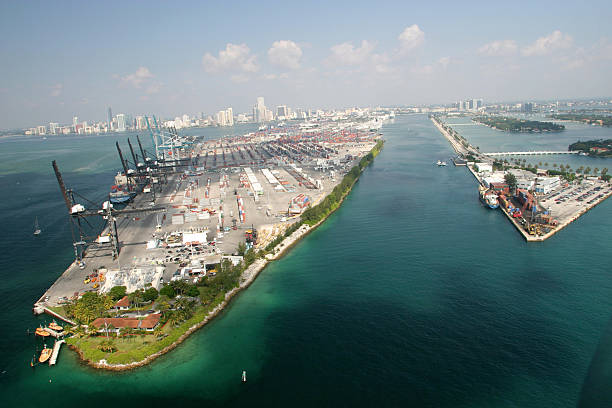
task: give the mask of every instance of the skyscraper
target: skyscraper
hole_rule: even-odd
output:
[[[126,119],[125,114],[118,114],[117,117],[117,129],[119,132],[123,132],[126,131]]]
[[[108,107],[108,114],[107,123],[109,131],[112,130],[112,112],[111,107]]]
[[[225,112],[226,112],[226,120],[227,126],[232,126],[234,125],[233,110],[231,107],[228,107]]]
[[[264,97],[258,97],[257,99],[257,103],[254,108],[254,121],[257,122],[262,122],[266,121],[266,108],[264,102]]]
[[[280,105],[282,106],[277,106],[277,110],[276,114],[277,118],[287,118],[288,116],[287,108],[286,105]]]
[[[218,126],[227,126],[226,110],[222,110],[218,112],[216,116],[216,121]]]

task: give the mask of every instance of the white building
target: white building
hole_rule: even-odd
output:
[[[117,120],[117,130],[120,132],[125,132],[126,130],[126,118],[125,114],[119,114],[116,116]]]
[[[226,111],[224,110],[220,110],[216,115],[216,121],[219,126],[227,126],[226,113]]]
[[[225,112],[226,112],[226,118],[227,126],[232,126],[234,125],[233,110],[231,107],[228,107]]]
[[[561,183],[560,178],[556,176],[552,177],[537,177],[535,187],[535,192],[541,194],[548,194],[554,190],[560,187]]]
[[[481,163],[475,163],[474,165],[477,171],[480,172],[491,172],[493,171],[492,164],[479,162]]]

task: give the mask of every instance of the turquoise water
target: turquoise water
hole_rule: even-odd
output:
[[[110,406],[128,402],[132,406],[158,406],[178,403],[205,406],[375,406],[474,407],[573,407],[579,402],[586,377],[587,397],[596,393],[599,400],[589,406],[610,406],[607,370],[612,342],[608,325],[612,311],[612,284],[608,264],[612,222],[609,199],[545,243],[527,244],[501,214],[479,206],[474,179],[464,168],[440,168],[431,164],[452,154],[450,146],[424,115],[402,116],[383,128],[387,144],[378,158],[365,172],[339,211],[280,260],[269,265],[249,289],[240,295],[215,321],[195,334],[175,350],[146,367],[129,373],[105,373],[80,365],[75,354],[64,349],[56,367],[28,367],[36,341],[24,332],[46,318],[31,316],[31,305],[72,259],[60,194],[52,174],[16,170],[0,176],[1,187],[20,198],[31,197],[31,203],[6,199],[0,205],[10,215],[2,239],[0,306],[3,335],[0,339],[0,393],[7,406],[91,406]],[[105,189],[114,168],[88,173],[66,172],[71,185],[91,183]],[[45,232],[37,241],[31,235],[31,219],[45,211]],[[248,384],[239,383],[242,369],[248,372]],[[85,148],[75,145],[75,153],[92,154]],[[14,149],[30,150],[16,142]],[[100,154],[107,148],[99,141]]]

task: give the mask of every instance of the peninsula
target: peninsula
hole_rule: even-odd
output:
[[[471,147],[467,140],[448,124],[444,123],[442,115],[431,115],[431,119],[440,132],[445,136],[461,160],[479,183],[479,198],[486,208],[495,209],[499,208],[527,241],[534,242],[546,240],[612,195],[612,187],[609,182],[608,168],[602,169],[599,177],[599,168],[592,169],[594,176],[590,176],[591,167],[581,167],[573,170],[568,166],[553,164],[554,169],[546,170],[517,157],[490,156],[486,153],[482,153]],[[570,150],[578,149],[575,145],[571,145]]]
[[[545,132],[557,132],[565,130],[565,126],[549,122],[534,121],[502,116],[475,116],[473,119],[474,121],[485,125],[495,129],[507,132],[520,132],[524,133]]]
[[[359,177],[384,146],[378,129],[389,116],[382,113],[369,113],[358,117],[335,118],[312,123],[271,128],[238,137],[207,141],[180,137],[175,131],[152,128],[155,153],[146,151],[138,140],[140,159],[129,145],[135,164],[131,169],[116,145],[124,171],[117,175],[109,199],[98,208],[65,188],[63,179],[54,161],[54,167],[75,234],[75,261],[35,304],[34,313],[47,313],[67,323],[59,336],[91,366],[111,370],[127,370],[144,365],[173,349],[192,333],[216,316],[237,293],[251,284],[261,270],[321,223],[338,208]],[[106,226],[92,242],[84,242],[83,217],[105,217],[116,221]],[[51,332],[50,326],[40,329]]]

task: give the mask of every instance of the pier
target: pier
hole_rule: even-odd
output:
[[[500,152],[482,153],[488,156],[501,156],[522,155],[549,155],[572,154],[579,154],[581,151],[518,151],[514,152]]]
[[[65,343],[65,340],[62,339],[55,342],[53,349],[52,354],[49,361],[49,365],[51,366],[55,365],[58,357],[61,346],[61,345]]]

